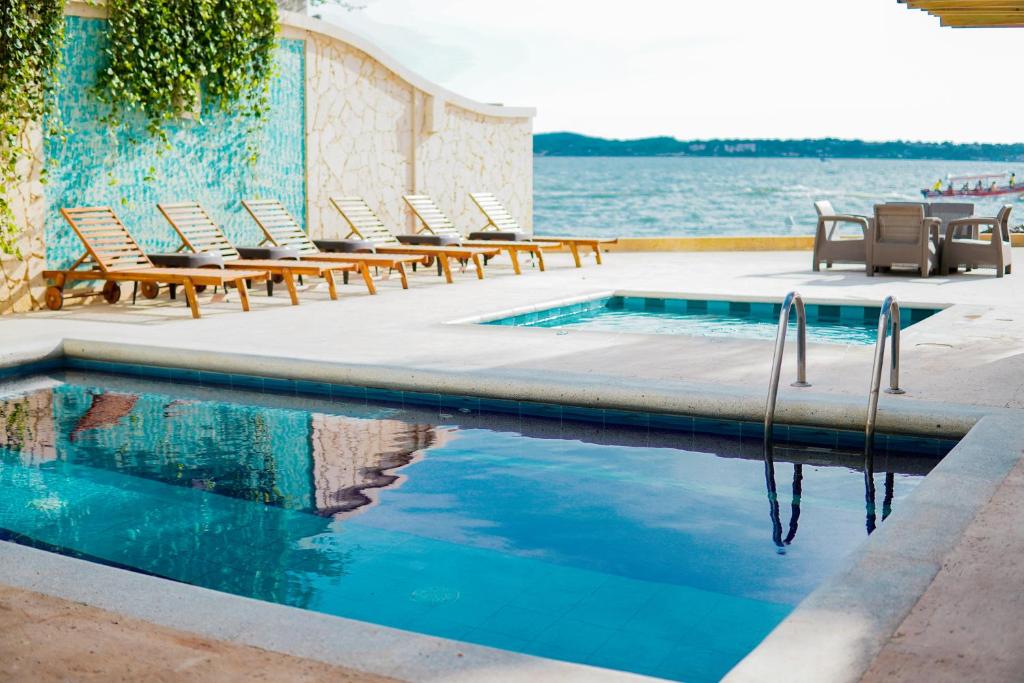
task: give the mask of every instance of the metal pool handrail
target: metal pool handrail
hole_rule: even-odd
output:
[[[806,313],[801,295],[796,291],[791,291],[785,297],[782,303],[778,326],[764,420],[764,443],[766,448],[770,448],[773,440],[772,430],[786,336],[791,308],[795,306],[797,313],[798,330],[797,343],[797,381],[790,385],[794,387],[807,387],[811,386],[806,380]]]
[[[886,334],[891,325],[891,349],[889,387],[884,391],[891,394],[902,394],[906,392],[899,387],[900,315],[900,308],[895,297],[890,295],[883,301],[880,311],[869,395],[869,400],[865,431],[865,454],[870,455],[873,451],[873,441],[875,432],[882,368],[884,362]]]

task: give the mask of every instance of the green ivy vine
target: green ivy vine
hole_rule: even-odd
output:
[[[141,114],[145,119],[147,132],[168,146],[165,125],[185,114],[216,110],[242,115],[250,121],[248,150],[251,161],[255,161],[259,149],[252,134],[260,128],[269,107],[269,84],[275,70],[274,55],[278,14],[275,0],[108,0],[108,42],[104,49],[106,64],[101,69],[92,94],[110,108],[104,121],[116,128],[126,126],[129,114]],[[200,92],[202,104],[200,111],[193,111]]]
[[[35,122],[46,122],[51,128],[51,135],[64,135],[56,114],[54,95],[61,61],[61,52],[64,36],[64,0],[0,0],[0,253],[19,255],[17,240],[20,230],[9,202],[9,193],[22,182],[19,165],[34,154],[25,138],[28,126]]]

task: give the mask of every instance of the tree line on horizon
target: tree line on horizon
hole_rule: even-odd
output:
[[[990,161],[1024,161],[1024,143],[1014,144],[893,141],[880,142],[831,138],[792,140],[770,139],[732,139],[680,140],[667,136],[628,140],[612,140],[573,133],[561,132],[534,134],[533,147],[535,156],[649,156],[848,158],[939,160]]]

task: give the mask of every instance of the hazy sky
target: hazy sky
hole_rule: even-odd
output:
[[[355,13],[325,6],[312,10],[365,35],[414,70],[456,92],[478,100],[536,107],[535,131],[570,131],[615,138],[667,135],[683,138],[734,137],[817,137],[1014,142],[1024,141],[1024,127],[1017,104],[1024,29],[940,29],[938,20],[889,0],[562,0],[360,0],[367,7]]]

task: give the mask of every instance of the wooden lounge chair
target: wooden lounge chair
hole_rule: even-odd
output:
[[[395,234],[390,231],[361,197],[347,196],[330,197],[331,202],[349,225],[350,231],[346,239],[354,237],[373,242],[376,253],[394,254],[423,255],[438,259],[439,265],[448,283],[453,282],[449,260],[454,259],[460,262],[473,261],[478,279],[484,279],[483,259],[495,256],[499,253],[498,247],[482,248],[474,248],[455,245],[403,245]]]
[[[268,271],[259,269],[241,270],[156,268],[151,262],[110,207],[81,207],[61,210],[62,215],[83,244],[86,252],[67,270],[44,271],[44,277],[54,282],[46,290],[46,304],[52,310],[60,310],[66,296],[88,296],[96,293],[91,291],[65,295],[64,286],[80,281],[103,281],[102,295],[108,303],[116,303],[121,296],[120,282],[132,282],[141,287],[142,294],[147,298],[156,298],[160,284],[182,285],[194,319],[201,317],[196,290],[197,286],[225,286],[231,283],[238,289],[242,310],[249,311],[249,302],[246,281],[259,282],[269,277]]]
[[[949,221],[946,226],[945,240],[943,244],[941,272],[945,274],[957,271],[960,265],[966,265],[971,267],[990,266],[995,268],[997,278],[1011,273],[1012,255],[1011,240],[1009,230],[1009,218],[1013,205],[1007,204],[1001,208],[996,217],[979,217],[973,216]],[[988,226],[992,227],[991,240],[982,240],[978,234],[980,226]],[[956,237],[965,232],[972,237],[966,238]]]
[[[465,240],[449,218],[440,210],[428,195],[404,195],[403,198],[423,226],[421,230],[433,235],[448,236],[458,240],[461,246],[498,248],[508,254],[516,274],[520,274],[519,253],[524,252],[531,254],[536,259],[541,272],[545,269],[541,247],[558,247],[555,243],[545,244],[521,241],[476,240]]]
[[[880,204],[874,206],[874,219],[866,249],[867,274],[871,277],[878,268],[907,265],[918,269],[922,278],[927,276],[938,266],[939,244],[938,228],[942,219],[926,217],[924,205],[902,205]]]
[[[403,289],[408,289],[408,279],[404,264],[426,262],[428,257],[366,253],[323,253],[278,200],[242,200],[243,205],[263,232],[265,237],[263,242],[294,249],[302,260],[332,263],[353,263],[359,267],[368,288],[373,295],[377,291],[370,272],[370,267],[380,267],[398,271]]]
[[[823,260],[829,269],[835,263],[866,264],[866,246],[870,231],[870,219],[863,216],[836,213],[828,200],[814,202],[818,216],[814,242],[812,270],[818,271]],[[857,225],[863,233],[853,239],[835,235],[840,224]]]
[[[206,252],[219,254],[223,261],[223,267],[231,269],[261,269],[281,278],[286,286],[293,305],[298,305],[299,301],[294,277],[308,276],[321,277],[327,282],[331,300],[338,298],[334,276],[334,272],[349,272],[358,270],[357,264],[347,263],[334,263],[283,259],[243,258],[242,254],[227,238],[221,229],[198,202],[170,204],[158,203],[158,208],[177,233],[182,241],[182,249],[197,253]],[[268,294],[272,293],[272,279],[268,279]]]
[[[573,257],[576,267],[581,267],[580,248],[591,248],[598,266],[602,263],[600,246],[619,242],[617,238],[538,236],[528,237],[508,210],[492,193],[470,193],[471,198],[485,216],[488,222],[480,231],[471,233],[469,238],[482,240],[499,239],[513,240],[524,239],[549,243],[556,243],[558,247],[568,247]]]

